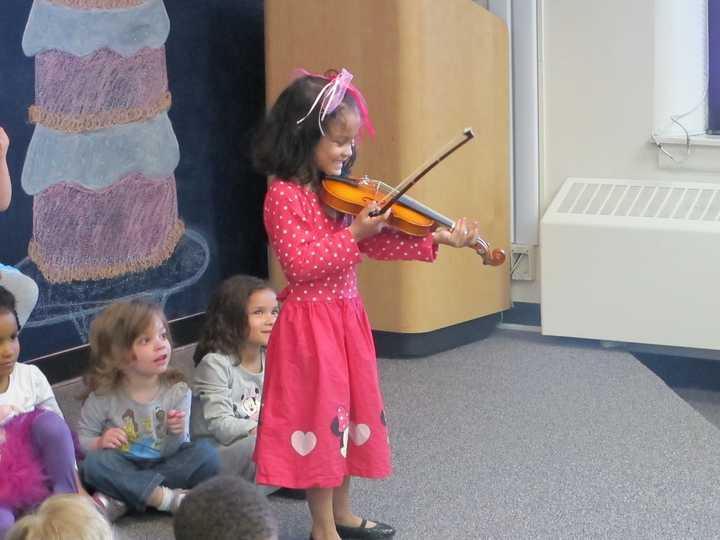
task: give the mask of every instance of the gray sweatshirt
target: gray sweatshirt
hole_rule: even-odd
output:
[[[221,445],[228,445],[238,439],[247,437],[250,430],[257,426],[264,375],[265,358],[263,353],[260,373],[252,373],[243,368],[236,357],[217,353],[208,353],[201,361],[195,369],[193,390],[192,437],[212,437]]]
[[[92,450],[91,446],[94,440],[103,434],[106,429],[115,427],[122,428],[127,435],[128,444],[120,448],[120,452],[133,459],[158,459],[173,455],[183,443],[189,442],[189,430],[191,402],[191,393],[187,384],[182,381],[171,386],[163,385],[155,399],[148,403],[139,403],[131,399],[121,387],[105,394],[91,393],[82,407],[78,429],[78,433],[81,446],[86,452]],[[167,412],[174,409],[185,412],[185,428],[181,434],[175,435],[168,432],[166,424]]]

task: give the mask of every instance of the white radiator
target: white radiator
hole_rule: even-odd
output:
[[[720,350],[720,185],[705,183],[568,178],[541,220],[541,296],[542,330],[543,334],[628,342]]]

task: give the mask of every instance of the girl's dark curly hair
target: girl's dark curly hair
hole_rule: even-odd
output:
[[[10,313],[14,316],[19,332],[20,328],[19,320],[16,309],[16,300],[13,294],[4,287],[0,286],[0,313]]]
[[[193,357],[196,367],[207,353],[218,353],[237,356],[248,335],[248,321],[247,306],[250,297],[254,292],[273,288],[264,280],[253,276],[243,275],[236,275],[223,281],[212,295],[206,314],[206,318],[200,338]]]
[[[225,540],[238,538],[258,540],[263,539],[278,538],[278,525],[272,509],[266,497],[258,492],[254,484],[235,474],[216,477],[204,482],[192,490],[184,500],[172,522],[176,540],[196,540],[200,538],[208,538]]]
[[[322,135],[318,124],[319,106],[301,123],[296,122],[306,114],[322,89],[330,79],[308,75],[300,77],[290,84],[280,95],[270,110],[263,124],[254,137],[253,146],[253,163],[259,173],[288,180],[294,180],[301,184],[315,183],[319,182],[320,174],[314,163],[314,150]],[[336,121],[345,121],[345,115],[350,111],[358,115],[360,110],[351,92],[347,92],[339,106],[331,113],[326,116],[323,122],[323,129],[327,132],[327,127]],[[357,157],[355,147],[353,154],[344,167],[343,174],[347,174]]]

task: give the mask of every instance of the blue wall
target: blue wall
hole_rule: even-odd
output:
[[[169,87],[174,100],[169,115],[180,146],[180,163],[175,172],[180,216],[188,227],[205,239],[209,248],[209,265],[195,284],[168,296],[166,306],[167,317],[174,319],[204,311],[210,291],[221,278],[239,272],[267,276],[266,245],[261,219],[262,200],[265,190],[265,179],[252,171],[249,159],[250,134],[264,114],[263,4],[261,0],[234,2],[223,0],[164,0],[172,25],[166,46]],[[25,56],[20,45],[31,4],[29,0],[3,0],[0,21],[0,124],[11,136],[11,145],[8,160],[13,182],[13,201],[9,210],[0,215],[0,263],[17,264],[27,257],[27,246],[32,234],[32,198],[21,189],[20,178],[26,150],[35,127],[27,121],[27,110],[34,100],[34,59]],[[34,327],[30,324],[22,333],[22,357],[24,361],[84,344],[86,335],[75,320]],[[144,280],[155,279],[151,272]]]

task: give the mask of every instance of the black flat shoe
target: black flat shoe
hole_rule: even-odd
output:
[[[367,523],[367,519],[363,519],[359,527],[353,527],[336,525],[336,529],[339,535],[343,539],[379,539],[392,537],[396,532],[394,528],[389,525],[380,522],[376,522],[376,525],[372,527],[366,527]]]
[[[287,499],[298,500],[306,500],[306,491],[303,489],[281,488],[269,494],[272,497],[278,497]]]

